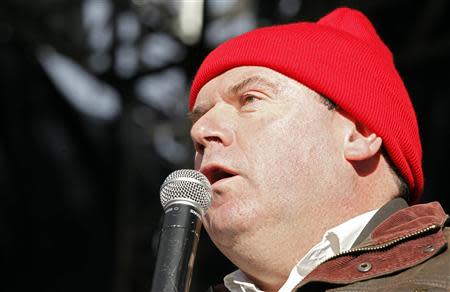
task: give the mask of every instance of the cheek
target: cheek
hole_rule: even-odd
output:
[[[258,168],[265,167],[279,171],[283,166],[291,166],[300,163],[308,157],[308,154],[314,146],[312,139],[313,134],[308,124],[300,124],[293,121],[284,121],[282,120],[254,129],[248,131],[249,135],[247,137],[244,153],[250,153],[254,162],[254,166]]]
[[[323,176],[327,166],[330,166],[328,145],[333,141],[329,141],[329,136],[326,129],[322,129],[314,123],[304,123],[290,120],[286,122],[274,123],[258,131],[254,131],[252,137],[252,143],[247,146],[251,148],[251,155],[248,159],[252,161],[251,165],[253,174],[252,181],[255,187],[260,188],[262,192],[269,190],[273,193],[285,194],[300,189],[311,192],[319,177]]]
[[[233,243],[236,237],[240,237],[242,233],[258,231],[261,227],[259,223],[266,222],[265,218],[271,212],[268,212],[267,208],[261,208],[261,202],[258,198],[254,196],[250,199],[249,194],[241,191],[240,196],[246,196],[243,198],[237,198],[226,203],[206,214],[204,220],[204,226],[211,238],[222,245],[229,245]]]

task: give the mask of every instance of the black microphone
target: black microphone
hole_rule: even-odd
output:
[[[160,197],[164,212],[164,218],[160,238],[155,268],[154,272],[151,292],[185,292],[189,291],[193,267],[202,223],[201,218],[209,207],[211,200],[211,186],[207,178],[198,171],[185,169],[175,171],[168,176],[162,185],[160,191]]]

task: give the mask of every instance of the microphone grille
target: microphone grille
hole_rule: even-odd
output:
[[[173,172],[166,178],[161,187],[160,192],[160,198],[163,208],[165,208],[167,204],[175,200],[183,200],[188,201],[198,207],[201,211],[206,212],[210,205],[211,201],[211,186],[207,178],[200,172],[190,169],[181,169]]]

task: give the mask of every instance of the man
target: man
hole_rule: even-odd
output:
[[[417,203],[423,190],[423,176],[421,162],[421,146],[415,114],[407,92],[395,68],[391,53],[381,40],[368,19],[358,11],[341,7],[314,23],[298,23],[258,29],[228,41],[212,51],[201,65],[193,82],[190,98],[191,135],[196,148],[195,167],[208,177],[213,187],[213,201],[204,219],[204,225],[214,244],[240,269],[224,278],[224,286],[216,287],[216,291],[311,291],[317,290],[350,291],[448,291],[450,287],[450,257],[447,247],[450,231],[445,227],[448,217],[437,203],[407,207],[404,197],[412,204]]]

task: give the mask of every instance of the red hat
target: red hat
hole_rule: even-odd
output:
[[[270,68],[298,81],[333,101],[341,108],[382,138],[384,146],[392,161],[409,186],[413,202],[418,202],[423,189],[422,152],[416,116],[407,91],[394,65],[392,54],[380,38],[371,23],[361,12],[347,8],[338,8],[315,23],[303,22],[267,27],[254,30],[227,41],[211,52],[202,63],[194,79],[190,94],[191,111],[199,91],[210,80],[232,68],[242,66],[261,66]]]

